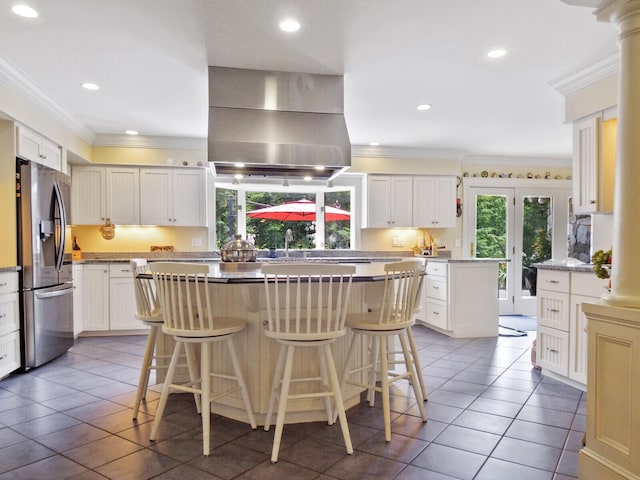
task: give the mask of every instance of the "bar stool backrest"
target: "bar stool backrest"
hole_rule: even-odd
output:
[[[161,317],[162,313],[158,299],[156,295],[154,284],[152,278],[143,278],[139,275],[149,273],[149,266],[146,259],[131,259],[130,264],[134,279],[134,287],[136,303],[136,318],[143,320],[157,320],[162,321]]]
[[[154,262],[149,265],[163,313],[164,323],[163,330],[173,334],[181,334],[187,336],[196,336],[205,335],[209,332],[216,330],[213,314],[213,308],[210,290],[207,283],[208,265],[200,264],[176,262]]]
[[[417,306],[419,306],[419,296],[423,272],[425,271],[425,267],[424,262],[407,260],[398,262],[387,263],[384,268],[386,273],[383,292],[378,320],[380,324],[399,324],[410,322]]]
[[[356,269],[354,265],[310,263],[274,264],[276,263],[262,266],[266,296],[267,310],[267,334],[272,337],[294,340],[322,340],[344,335],[347,310],[351,289],[352,277]]]

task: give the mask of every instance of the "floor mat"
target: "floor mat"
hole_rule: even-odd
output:
[[[501,315],[499,318],[499,336],[509,336],[511,337],[526,336],[528,331],[537,331],[537,321],[536,317],[524,315]]]

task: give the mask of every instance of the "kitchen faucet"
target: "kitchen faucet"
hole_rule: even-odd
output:
[[[285,233],[285,257],[288,258],[289,256],[289,251],[288,253],[289,247],[289,242],[293,242],[293,233],[291,229],[287,229]]]

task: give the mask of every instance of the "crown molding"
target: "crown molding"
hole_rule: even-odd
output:
[[[64,126],[87,143],[92,144],[96,134],[79,121],[68,108],[52,97],[36,84],[23,72],[15,66],[0,54],[0,80],[8,85],[32,103],[43,110]]]
[[[467,150],[455,149],[446,149],[407,147],[374,146],[364,145],[352,145],[351,150],[353,157],[384,158],[426,159],[449,160],[459,161],[467,154]]]
[[[156,149],[182,150],[207,151],[207,139],[199,137],[182,137],[133,135],[117,134],[97,134],[93,143],[94,146],[111,147],[143,148]]]
[[[550,86],[558,91],[565,97],[602,79],[618,72],[618,53],[617,51],[585,67],[573,72],[557,78],[549,82]]]

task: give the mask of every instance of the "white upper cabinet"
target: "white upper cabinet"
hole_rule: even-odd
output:
[[[597,114],[574,122],[573,129],[573,174],[574,178],[573,185],[573,208],[575,213],[586,214],[596,212],[598,208],[598,167],[600,155],[600,141],[601,115]]]
[[[109,219],[110,223],[122,225],[140,225],[139,169],[132,167],[73,167],[72,200],[72,223],[78,225],[86,224],[90,225],[103,224]]]
[[[206,171],[202,169],[194,169],[178,168],[174,169],[162,168],[140,168],[140,188],[141,198],[140,202],[141,218],[141,223],[151,225],[188,226],[207,226],[206,205]]]
[[[62,155],[61,148],[56,144],[36,133],[18,124],[16,128],[17,152],[17,156],[26,160],[30,160],[49,167],[59,171],[62,171]]]
[[[368,175],[368,188],[367,202],[368,208],[368,220],[367,227],[372,228],[386,228],[413,227],[412,208],[412,199],[413,180],[411,176],[398,176]]]
[[[413,226],[425,228],[452,228],[456,226],[456,178],[451,176],[417,176],[413,178]]]

